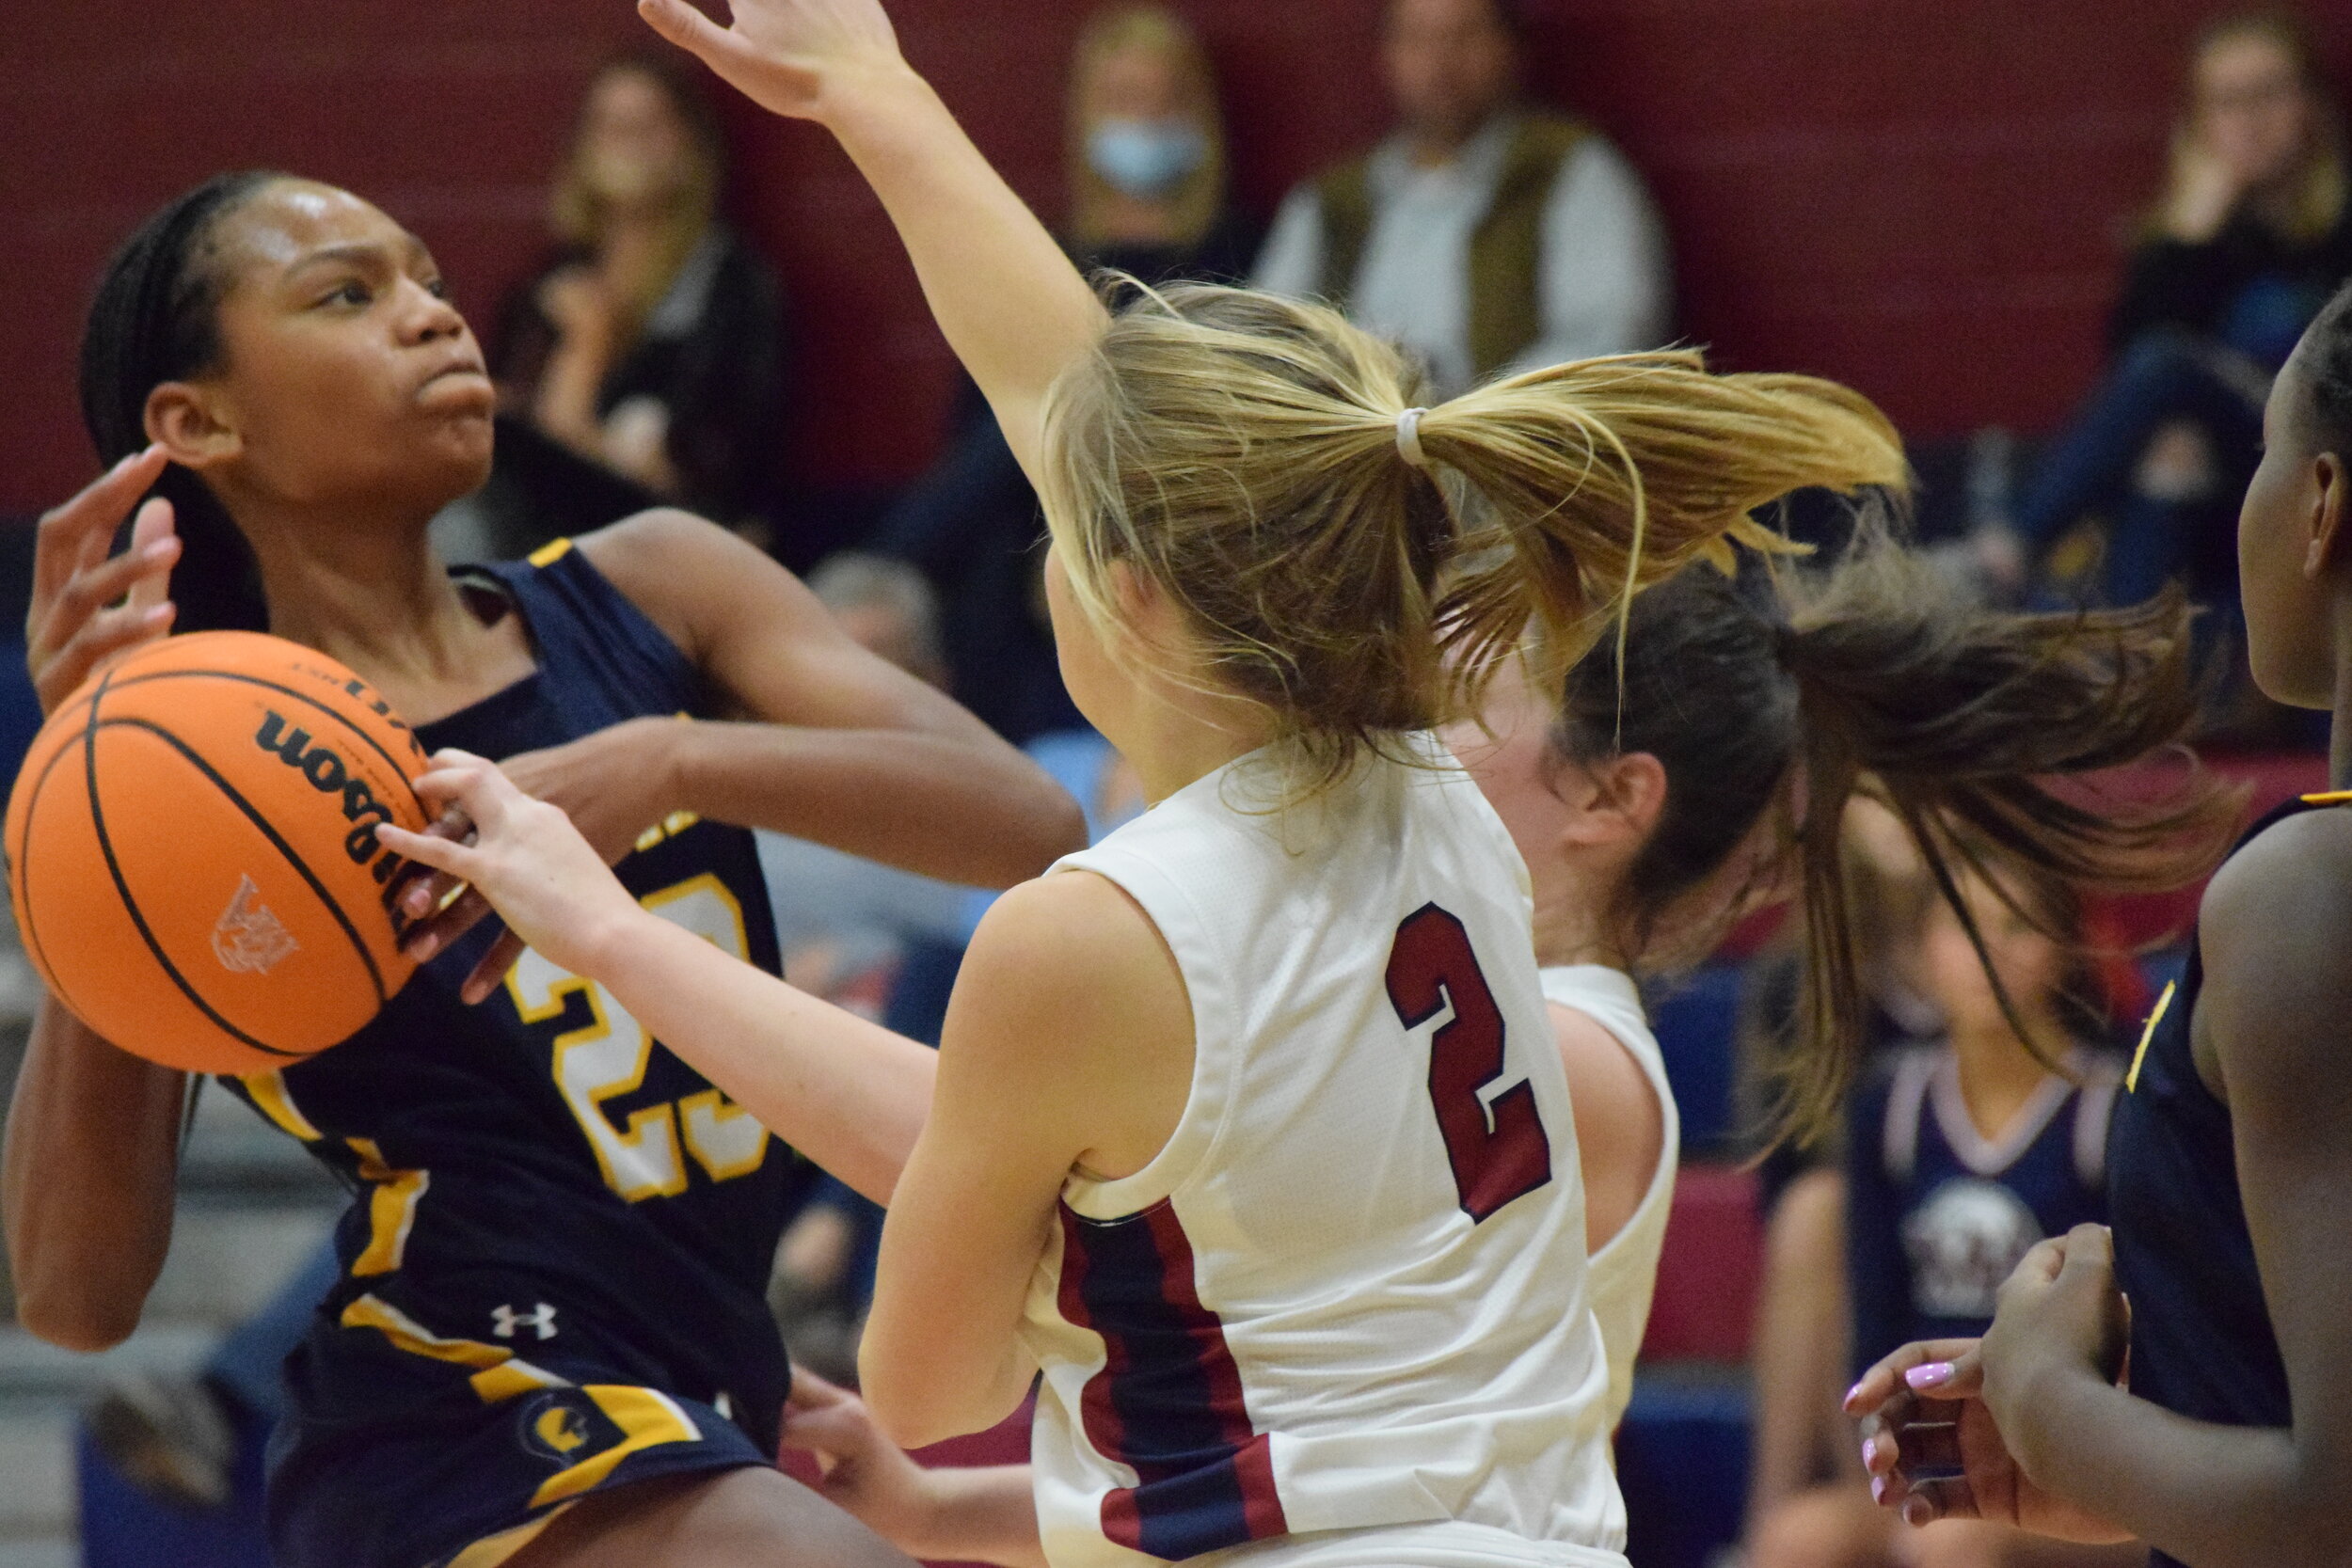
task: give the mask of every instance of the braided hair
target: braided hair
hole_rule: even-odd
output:
[[[2310,403],[2316,445],[2352,462],[2352,284],[2348,284],[2326,308],[2306,333],[2299,356],[2310,388]]]
[[[178,198],[150,217],[112,258],[100,282],[86,325],[80,355],[80,392],[85,423],[102,462],[110,465],[147,447],[146,405],[155,387],[216,369],[223,355],[217,314],[227,289],[215,241],[222,221],[265,186],[285,177],[270,171],[249,170],[218,175]],[[266,629],[267,618],[255,556],[220,501],[195,472],[174,464],[167,467],[151,493],[171,501],[183,551],[171,582],[179,629]]]

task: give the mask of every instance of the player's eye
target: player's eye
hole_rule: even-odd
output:
[[[319,298],[319,305],[334,305],[362,308],[373,302],[373,294],[372,289],[363,281],[355,278],[343,280]]]

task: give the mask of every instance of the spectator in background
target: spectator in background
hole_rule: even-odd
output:
[[[2169,184],[2137,249],[2109,328],[2110,370],[2019,498],[2012,534],[1995,529],[1984,540],[1986,565],[2013,586],[2037,556],[2089,512],[2107,511],[2110,520],[2103,592],[2108,603],[2137,603],[2186,571],[2201,593],[2233,598],[2235,505],[2256,464],[2262,408],[2272,378],[2312,317],[2352,269],[2352,224],[2342,121],[2308,33],[2282,14],[2225,18],[2205,29],[2193,55],[2187,103],[2175,135]]]
[[[1958,916],[1939,898],[1927,907],[1920,948],[1921,979],[1947,1023],[1944,1039],[1893,1050],[1854,1101],[1848,1132],[1843,1191],[1842,1276],[1851,1326],[1850,1366],[1859,1369],[1911,1339],[1979,1335],[1992,1317],[1995,1291],[2035,1242],[2106,1216],[2104,1154],[2107,1123],[2122,1065],[2095,1045],[2105,1032],[2103,1013],[2070,960],[2070,945],[2036,927],[2078,938],[2081,912],[2065,890],[2029,885],[2022,875],[2003,871],[2001,886],[1983,875],[1963,874],[1959,890],[2026,1032],[2013,1025]],[[1753,1534],[1748,1568],[2123,1568],[2145,1560],[2144,1546],[2073,1546],[1976,1522],[1944,1522],[1917,1531],[1876,1506],[1850,1455],[1844,1480],[1787,1498],[1765,1513]],[[1832,1386],[1819,1396],[1835,1412],[1840,1390]]]
[[[1671,284],[1667,240],[1641,180],[1618,150],[1588,124],[1532,108],[1523,98],[1525,24],[1517,0],[1390,0],[1383,38],[1387,80],[1402,126],[1368,156],[1296,189],[1285,203],[1256,272],[1257,285],[1278,293],[1330,298],[1368,328],[1396,341],[1424,361],[1439,396],[1450,397],[1498,372],[1661,345],[1670,337]]]
[[[505,404],[556,441],[670,499],[736,527],[758,519],[771,501],[772,456],[781,431],[784,347],[779,289],[769,268],[715,215],[725,154],[715,113],[686,64],[665,54],[615,59],[592,83],[551,201],[557,253],[506,303],[490,358]]]
[[[1190,25],[1164,5],[1133,3],[1097,11],[1076,42],[1069,94],[1069,214],[1064,245],[1083,267],[1127,274],[1149,287],[1176,281],[1241,282],[1257,235],[1231,201],[1222,115],[1209,55]],[[984,404],[967,384],[959,396],[954,433],[942,461],[904,495],[865,544],[866,549],[916,563],[938,588],[946,608],[944,632],[955,697],[1015,742],[1083,725],[1062,688],[1037,586],[1042,525],[1036,499]]]

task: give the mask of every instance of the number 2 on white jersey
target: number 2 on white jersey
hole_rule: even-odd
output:
[[[585,996],[592,1019],[580,1028],[558,1037],[553,1048],[553,1077],[588,1140],[608,1186],[629,1202],[684,1192],[689,1181],[680,1142],[714,1181],[746,1175],[761,1166],[769,1132],[754,1117],[714,1089],[630,1113],[626,1129],[615,1127],[603,1103],[639,1088],[656,1043],[648,1032],[598,983],[561,969],[533,950],[526,950],[505,981],[523,1022],[537,1022],[561,1014],[573,992]],[[739,959],[748,959],[748,941],[739,903],[716,877],[706,873],[644,897],[646,910],[707,940]]]
[[[1428,1088],[1463,1211],[1478,1223],[1550,1179],[1551,1152],[1531,1084],[1522,1079],[1488,1100],[1482,1096],[1505,1069],[1505,1023],[1460,919],[1431,902],[1400,924],[1386,968],[1387,990],[1397,1016],[1409,1032],[1450,1008],[1452,1017],[1431,1036]]]

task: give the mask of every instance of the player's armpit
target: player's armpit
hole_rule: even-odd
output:
[[[1116,1178],[1145,1166],[1171,1134],[1189,1097],[1193,1039],[1190,1006],[1172,957],[1139,907],[1106,879],[1073,872],[1026,885],[998,902],[973,940],[947,1016],[934,1102],[886,1219],[875,1303],[861,1351],[861,1383],[878,1423],[909,1448],[993,1424],[1020,1402],[1033,1370],[1016,1338],[1030,1280],[1054,1231],[1062,1187],[1075,1167]]]

